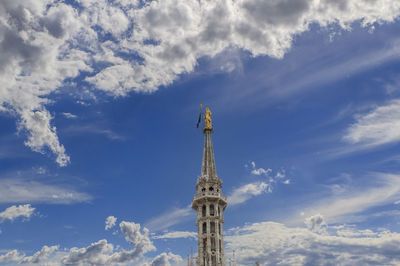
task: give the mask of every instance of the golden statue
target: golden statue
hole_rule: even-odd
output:
[[[206,111],[204,118],[205,122],[205,126],[204,129],[208,129],[212,130],[213,129],[212,126],[212,121],[211,114],[212,114],[209,108],[207,106]]]

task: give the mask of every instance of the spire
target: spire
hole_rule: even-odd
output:
[[[212,141],[211,132],[212,134],[212,129],[209,129],[205,128],[204,131],[204,146],[202,163],[202,167],[201,176],[207,176],[208,179],[217,179],[216,169]]]
[[[217,179],[217,178],[214,155],[211,134],[213,130],[212,124],[212,120],[211,116],[212,114],[209,108],[207,106],[206,111],[204,116],[205,126],[203,130],[204,134],[204,147],[203,156],[202,167],[201,176],[207,176],[208,179]]]

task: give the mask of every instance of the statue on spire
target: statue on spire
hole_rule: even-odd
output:
[[[213,129],[212,126],[212,121],[211,114],[212,114],[209,108],[207,106],[206,110],[205,117],[204,115],[205,125],[204,130],[208,129],[212,130]]]

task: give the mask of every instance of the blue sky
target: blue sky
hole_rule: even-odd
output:
[[[263,265],[336,265],[395,265],[400,263],[400,156],[398,151],[400,136],[399,21],[400,5],[392,1],[213,1],[52,1],[6,1],[0,4],[0,231],[0,264],[57,265],[184,265],[191,246],[196,254],[195,212],[189,208],[201,166],[204,133],[195,127],[200,104],[210,107],[213,114],[213,141],[218,175],[223,181],[223,191],[229,198],[225,216],[225,245],[228,262],[235,249],[237,265],[251,265],[258,261]]]

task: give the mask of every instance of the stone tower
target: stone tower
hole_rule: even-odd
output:
[[[198,228],[198,256],[196,262],[198,266],[225,266],[225,257],[223,235],[223,226],[224,220],[223,213],[227,205],[227,198],[222,193],[222,180],[217,176],[211,135],[213,131],[211,123],[211,113],[207,107],[205,118],[206,125],[203,130],[204,134],[204,149],[203,154],[201,176],[197,177],[196,190],[192,203],[192,208],[197,211],[197,217],[196,224]]]

